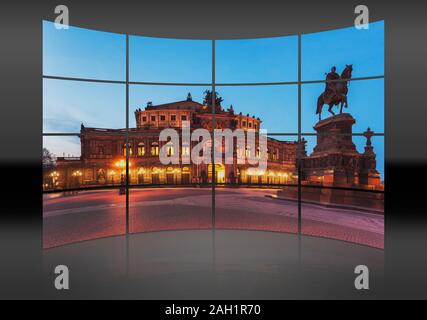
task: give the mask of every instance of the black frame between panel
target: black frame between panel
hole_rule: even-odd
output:
[[[128,248],[129,224],[129,191],[130,187],[129,180],[129,158],[130,154],[129,145],[129,85],[136,85],[180,86],[210,86],[212,91],[212,128],[216,128],[215,110],[216,86],[263,86],[286,85],[298,85],[298,132],[270,133],[266,135],[271,136],[297,136],[300,144],[303,136],[316,136],[316,133],[302,132],[301,109],[301,104],[302,84],[326,83],[326,80],[314,80],[302,81],[301,76],[301,71],[302,63],[301,58],[302,40],[302,34],[298,33],[298,81],[278,82],[242,83],[216,83],[215,70],[215,63],[216,59],[215,54],[215,39],[211,39],[212,59],[211,63],[212,67],[212,74],[211,83],[175,83],[155,82],[133,81],[129,81],[129,34],[125,34],[126,44],[126,73],[124,81],[116,80],[107,80],[87,78],[64,77],[51,75],[42,75],[42,79],[50,79],[68,81],[91,82],[117,84],[124,84],[126,89],[126,100],[125,104],[126,124],[125,132],[117,134],[125,137],[126,145],[126,171],[125,184],[126,206],[126,230],[127,246]],[[302,224],[301,192],[302,186],[301,181],[302,173],[301,160],[302,160],[300,152],[297,152],[297,166],[298,178],[297,182],[298,194],[298,227],[299,247],[301,246]],[[216,217],[215,206],[215,196],[216,188],[214,152],[211,153],[212,173],[212,180],[211,184],[212,196],[212,205],[211,210],[212,220],[213,240],[215,240]],[[377,79],[385,79],[385,75],[378,75],[348,79],[348,81],[359,81]],[[53,133],[43,132],[41,136],[80,136],[80,133],[69,133],[63,132]],[[373,136],[385,136],[384,132],[380,133],[374,133]],[[352,133],[351,136],[363,136],[363,133]],[[107,186],[107,188],[117,188],[117,186]],[[211,134],[214,142],[214,129]],[[97,189],[95,187],[87,189]]]

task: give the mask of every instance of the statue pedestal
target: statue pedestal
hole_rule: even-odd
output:
[[[302,157],[302,200],[326,205],[333,204],[343,206],[368,208],[381,211],[384,209],[384,193],[365,192],[363,189],[383,190],[380,180],[380,176],[376,168],[376,157],[370,138],[374,133],[368,129],[364,134],[367,139],[364,153],[359,153],[352,139],[352,126],[356,121],[350,114],[344,113],[319,121],[314,128],[317,133],[317,144],[310,155]],[[289,187],[285,187],[278,192],[278,197],[286,199],[295,199],[295,191]]]
[[[317,133],[317,144],[311,156],[319,156],[332,153],[351,153],[356,154],[357,152],[356,148],[352,140],[352,126],[356,121],[349,113],[343,113],[345,114],[336,115],[318,122],[314,127]]]
[[[349,113],[344,114],[336,115],[318,122],[314,128],[317,133],[317,144],[313,150],[312,154],[304,159],[304,180],[324,185],[341,186],[350,186],[360,184],[357,168],[359,154],[352,140],[352,126],[356,121]]]

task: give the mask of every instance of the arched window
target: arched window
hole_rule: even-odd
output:
[[[122,149],[122,154],[125,158],[126,156],[126,144],[123,144]],[[128,143],[129,151],[129,156],[131,156],[133,152],[132,151],[132,147],[130,143]]]
[[[159,154],[159,144],[156,142],[152,142],[151,145],[151,155],[154,156],[158,156]]]
[[[169,156],[173,156],[175,153],[175,151],[172,143],[170,142],[169,141],[166,145],[166,149],[168,157]]]
[[[188,144],[183,144],[182,147],[182,151],[181,149],[182,156],[189,156],[190,154],[190,148]]]
[[[137,154],[139,156],[144,156],[145,154],[145,144],[142,142],[141,141],[138,145]]]
[[[245,150],[245,155],[247,159],[251,158],[251,149],[247,146]]]

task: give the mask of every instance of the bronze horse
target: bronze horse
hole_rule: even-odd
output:
[[[321,115],[322,109],[325,104],[329,105],[328,111],[333,115],[336,115],[332,110],[333,107],[340,104],[340,115],[342,112],[343,106],[348,107],[347,95],[348,91],[348,80],[350,80],[352,75],[352,69],[353,71],[352,65],[346,65],[346,67],[341,74],[340,79],[344,79],[346,80],[334,82],[335,86],[336,94],[332,96],[326,96],[326,92],[323,93],[318,97],[316,114],[319,114],[319,120],[321,120]]]

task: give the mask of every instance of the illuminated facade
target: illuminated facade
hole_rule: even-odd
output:
[[[153,105],[149,102],[144,110],[139,109],[135,110],[136,128],[130,128],[128,132],[129,164],[129,181],[130,185],[155,184],[187,184],[212,182],[212,164],[166,165],[160,164],[159,151],[165,142],[159,142],[159,133],[166,128],[176,128],[179,132],[184,121],[189,121],[191,130],[202,128],[212,131],[213,117],[208,91],[205,100],[201,103],[194,101],[189,93],[186,100],[159,105]],[[88,128],[82,125],[80,133],[81,149],[81,157],[77,158],[58,157],[56,161],[56,169],[46,172],[44,185],[45,189],[59,188],[72,188],[84,186],[114,185],[123,183],[125,175],[126,163],[126,129],[116,129]],[[236,184],[287,184],[296,182],[296,172],[297,142],[281,141],[267,137],[267,170],[262,172],[253,168],[248,164],[238,164],[235,158],[232,164],[216,164],[214,170],[217,183]],[[220,104],[222,99],[217,98],[215,105],[215,129],[234,129],[252,130],[259,132],[261,120],[253,116],[235,113],[232,106],[225,111]],[[169,154],[189,155],[192,149],[198,142],[194,141],[189,145],[180,144],[180,148],[171,147],[167,150]],[[236,145],[233,154],[237,159]],[[263,156],[257,153],[257,157]]]

